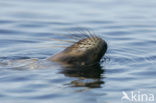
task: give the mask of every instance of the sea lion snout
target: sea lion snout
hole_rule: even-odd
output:
[[[55,62],[58,62],[64,65],[73,66],[77,66],[92,65],[98,63],[102,57],[105,53],[107,49],[107,44],[102,38],[95,36],[91,36],[80,40],[77,42],[66,48],[61,52],[49,58],[48,60]]]

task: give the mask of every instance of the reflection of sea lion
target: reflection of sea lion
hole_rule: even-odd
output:
[[[107,49],[107,43],[101,38],[97,36],[93,35],[94,36],[89,36],[81,40],[80,40],[72,45],[68,47],[61,52],[47,59],[54,62],[58,62],[64,65],[71,66],[84,66],[91,65],[95,64],[100,61],[100,60],[105,53]]]

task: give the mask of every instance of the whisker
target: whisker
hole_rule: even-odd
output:
[[[55,45],[60,44],[58,45],[63,44],[61,45],[65,44],[63,45],[70,44],[74,44],[70,42],[56,42],[53,44],[57,44]],[[75,41],[75,43],[76,43],[76,42]]]
[[[86,29],[85,35],[89,35],[88,36],[93,43],[95,40],[93,37],[94,37],[88,29]]]
[[[74,39],[79,40],[83,38],[77,34],[73,32],[69,32],[70,34],[70,36],[68,35],[70,37]]]
[[[65,34],[54,33],[54,35],[55,35],[68,36],[70,38],[75,40],[76,39],[71,36],[68,35],[72,33],[69,32],[69,33],[65,35]]]
[[[67,46],[52,46],[54,47],[50,47],[52,48],[56,47],[67,48]]]
[[[81,34],[87,38],[91,37],[83,30],[84,31],[79,31]]]
[[[56,35],[65,36],[65,34],[57,33],[53,33],[51,34],[58,36]]]
[[[72,43],[76,43],[76,41],[66,40],[58,39],[54,38],[56,39],[52,38],[51,40],[61,41],[66,42]]]
[[[85,38],[83,37],[79,34],[72,34],[72,36],[78,38],[80,40]]]
[[[60,45],[56,45],[52,44],[50,45],[46,46],[48,45],[36,46],[33,48],[52,48],[61,47],[65,48],[69,46]]]
[[[90,36],[90,37],[95,36],[88,30],[90,29],[86,29],[86,30]]]

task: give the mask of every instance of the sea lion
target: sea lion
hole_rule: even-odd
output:
[[[92,35],[88,36],[82,39],[77,42],[66,48],[61,52],[47,59],[54,62],[57,62],[63,64],[63,66],[73,66],[77,67],[82,66],[90,66],[95,64],[99,62],[102,57],[103,57],[107,50],[107,43],[101,38],[95,35]]]
[[[66,48],[61,52],[46,59],[46,61],[51,62],[54,64],[56,62],[61,64],[63,64],[59,66],[61,66],[69,68],[78,68],[79,71],[82,67],[82,71],[84,72],[84,68],[94,68],[90,66],[92,66],[98,64],[101,58],[103,57],[107,50],[107,43],[101,37],[94,35],[79,35],[81,34],[77,35],[79,39],[77,42],[75,42],[70,46]],[[5,62],[6,66],[15,66],[21,65],[18,67],[23,67],[36,69],[37,68],[44,67],[44,64],[43,66],[39,64],[43,64],[41,60],[37,59],[27,59],[23,58],[25,59],[9,60]],[[81,39],[81,36],[85,36],[83,37]]]
[[[31,69],[37,69],[42,68],[40,69],[49,68],[53,68],[53,73],[54,71],[54,67],[57,71],[57,69],[61,69],[58,71],[68,77],[75,77],[79,79],[73,80],[68,84],[68,85],[76,87],[81,87],[96,88],[100,88],[102,83],[104,83],[103,80],[100,79],[103,78],[101,74],[105,73],[104,72],[104,68],[103,70],[99,62],[103,55],[106,53],[107,49],[107,43],[101,37],[93,35],[91,35],[80,38],[80,34],[78,38],[79,39],[78,41],[74,43],[70,46],[66,48],[61,52],[49,58],[41,60],[39,59],[26,58],[16,57],[8,60],[8,58],[6,58],[6,61],[0,59],[0,68],[6,68],[11,69],[13,68],[18,70]],[[63,65],[59,65],[56,63],[55,62],[61,63]],[[87,79],[87,83],[86,81]]]

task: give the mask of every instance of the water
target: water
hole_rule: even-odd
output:
[[[156,71],[155,67],[156,61],[156,39],[156,16],[155,12],[156,8],[156,1],[154,0],[147,1],[147,0],[87,0],[18,0],[0,0],[0,70],[0,99],[1,103],[69,103],[123,103],[135,102],[139,103],[139,101],[130,101],[126,100],[122,101],[121,99],[123,95],[122,92],[126,92],[129,96],[132,91],[136,92],[137,96],[141,95],[141,93],[152,94],[156,97]],[[101,63],[99,67],[96,67],[97,71],[83,73],[81,74],[73,72],[72,73],[60,72],[62,68],[58,65],[52,63],[48,63],[43,60],[64,49],[60,47],[53,47],[56,45],[61,45],[52,38],[70,40],[74,40],[66,36],[73,32],[81,31],[86,29],[99,35],[107,41],[109,47],[105,56],[107,60]],[[30,62],[20,62],[19,60],[31,59],[29,58],[37,58],[39,62],[35,62],[37,66],[41,66],[42,69],[32,69],[28,67],[24,70],[22,67],[32,63]],[[62,43],[63,46],[67,46],[71,44]],[[154,103],[147,101],[142,101],[146,103]]]

